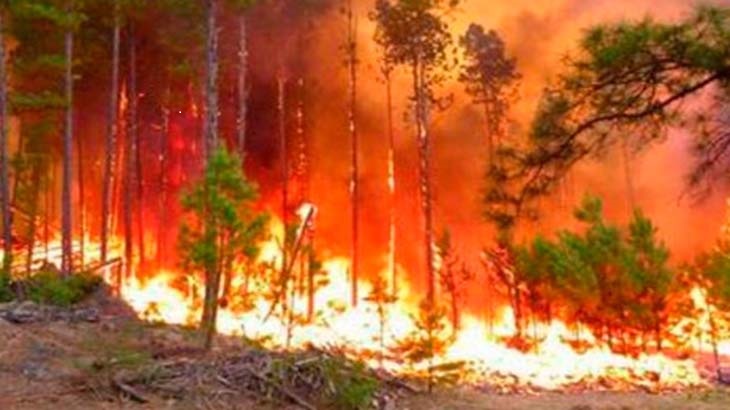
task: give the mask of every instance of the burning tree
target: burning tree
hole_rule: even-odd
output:
[[[248,181],[243,173],[239,157],[229,154],[224,148],[219,148],[209,157],[203,177],[183,198],[182,203],[183,209],[190,215],[180,229],[179,247],[182,259],[182,266],[189,272],[203,272],[205,279],[205,296],[201,324],[201,328],[204,333],[206,349],[211,347],[216,327],[216,320],[222,275],[229,274],[237,257],[249,257],[255,253],[263,233],[267,217],[252,210],[252,205],[257,198],[257,191],[254,185]]]
[[[387,54],[383,57],[393,66],[404,65],[410,69],[412,77],[412,88],[413,116],[416,128],[419,154],[420,197],[424,218],[424,238],[425,264],[428,287],[428,299],[433,302],[435,296],[436,278],[434,270],[433,234],[431,184],[431,143],[429,131],[429,114],[432,105],[440,103],[434,93],[434,87],[444,79],[441,69],[447,68],[450,62],[448,52],[452,40],[442,12],[458,5],[458,0],[397,0],[393,2],[389,0],[378,0],[371,15],[377,26],[375,40]]]
[[[491,167],[494,157],[495,146],[499,144],[499,137],[505,134],[504,126],[509,107],[509,100],[514,90],[516,83],[520,76],[517,70],[515,60],[507,56],[504,43],[498,33],[493,30],[486,32],[482,26],[472,23],[460,41],[466,58],[459,79],[466,87],[466,91],[472,98],[474,103],[482,106],[484,112],[488,145],[489,164]]]
[[[722,227],[721,234],[713,250],[699,257],[692,269],[693,276],[703,289],[702,293],[704,297],[704,306],[698,307],[708,320],[710,341],[712,345],[718,379],[723,381],[723,376],[720,366],[720,357],[717,342],[730,332],[730,219]]]
[[[414,318],[414,330],[394,348],[395,352],[403,356],[406,362],[413,366],[417,374],[426,380],[428,392],[431,392],[436,384],[449,384],[458,379],[463,363],[436,363],[435,359],[445,353],[449,345],[449,337],[447,331],[446,312],[443,308],[424,299],[419,306],[419,312]]]
[[[466,295],[465,285],[474,278],[473,274],[460,259],[457,255],[453,246],[451,234],[449,230],[444,230],[436,244],[440,263],[440,267],[438,273],[440,288],[449,299],[450,313],[450,318],[454,337],[460,329],[461,306]]]
[[[388,321],[388,307],[397,301],[396,297],[388,291],[387,281],[383,277],[378,277],[373,281],[371,291],[365,300],[375,305],[378,317],[378,329],[379,329],[376,340],[379,346],[378,359],[381,366],[382,366],[386,349],[385,343],[386,341],[386,328]]]

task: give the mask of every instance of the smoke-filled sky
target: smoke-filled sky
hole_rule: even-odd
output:
[[[311,198],[319,207],[317,242],[326,255],[350,255],[350,207],[348,194],[350,141],[347,129],[347,75],[342,47],[346,37],[346,20],[335,0],[329,7],[304,15],[305,8],[264,10],[252,20],[252,127],[250,146],[257,177],[265,195],[275,205],[278,192],[278,137],[276,131],[276,77],[282,52],[287,65],[289,111],[295,107],[297,78],[304,77],[306,132],[311,142]],[[571,0],[540,1],[528,0],[464,0],[449,21],[455,41],[472,22],[498,31],[505,40],[510,54],[516,57],[522,77],[517,100],[510,115],[524,130],[528,125],[542,90],[560,70],[562,58],[574,51],[582,31],[593,24],[629,19],[639,19],[649,15],[662,20],[677,19],[691,12],[695,2],[682,0],[601,0],[593,1]],[[438,232],[448,227],[452,231],[456,247],[474,269],[479,269],[479,251],[494,240],[489,226],[482,220],[479,200],[485,168],[486,145],[480,108],[471,105],[454,73],[438,91],[443,95],[453,94],[454,102],[446,111],[432,115],[435,224]],[[688,152],[688,134],[675,130],[665,142],[637,155],[630,163],[636,201],[660,227],[660,234],[672,249],[678,262],[711,245],[724,218],[726,190],[719,181],[713,195],[698,205],[681,198],[692,159]],[[363,275],[372,276],[385,267],[388,238],[387,149],[385,90],[380,74],[377,45],[373,42],[374,26],[367,16],[373,5],[373,0],[356,0],[359,60],[358,123],[361,139],[361,175]],[[410,81],[406,72],[398,71],[394,83],[397,150],[396,154],[398,251],[398,261],[416,278],[422,276],[422,226],[417,187],[417,156],[414,133],[406,115]],[[571,176],[564,195],[543,201],[543,219],[528,228],[548,234],[559,228],[574,227],[571,211],[586,191],[604,197],[608,218],[625,223],[629,214],[624,166],[616,148],[601,159],[582,164]],[[270,16],[285,16],[288,22],[282,31],[281,20]]]

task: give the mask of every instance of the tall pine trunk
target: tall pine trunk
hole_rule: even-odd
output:
[[[205,95],[206,105],[204,129],[205,147],[205,155],[209,158],[214,152],[218,144],[218,91],[217,87],[218,71],[218,57],[217,20],[218,0],[206,0],[207,21],[206,36],[206,78]],[[204,306],[201,321],[201,327],[205,335],[204,347],[209,350],[212,346],[216,329],[218,298],[220,290],[220,284],[221,270],[218,262],[214,267],[207,267],[205,273],[206,281]],[[210,222],[206,217],[206,224],[216,224],[215,220]],[[206,226],[205,230],[214,228],[211,226]]]
[[[217,85],[218,77],[218,47],[217,20],[218,0],[206,0],[206,15],[207,19],[206,36],[206,58],[205,111],[205,147],[207,156],[211,156],[218,143],[218,89]]]
[[[108,248],[110,224],[110,217],[112,206],[114,171],[114,166],[116,158],[116,151],[118,128],[117,120],[119,87],[120,32],[120,29],[117,6],[119,4],[115,1],[115,19],[112,37],[112,65],[109,108],[105,150],[104,170],[102,192],[101,239],[101,263],[106,262],[108,257]]]
[[[398,292],[398,284],[396,266],[396,202],[395,193],[396,187],[395,164],[395,138],[393,118],[392,85],[392,80],[391,78],[392,70],[390,66],[386,66],[384,71],[386,84],[386,100],[387,116],[388,138],[388,178],[389,204],[389,247],[388,266],[391,277],[391,291],[393,296],[396,296]]]
[[[72,263],[72,191],[72,167],[73,145],[73,74],[72,70],[73,60],[73,47],[74,35],[70,28],[66,30],[65,37],[65,97],[66,101],[63,152],[62,198],[62,225],[62,262],[61,271],[64,276],[70,275],[73,268]]]
[[[128,93],[127,120],[127,130],[124,148],[124,166],[123,203],[125,270],[125,279],[128,281],[132,274],[134,261],[133,218],[134,177],[136,121],[136,81],[134,68],[136,55],[136,48],[134,42],[135,37],[134,32],[134,22],[129,22],[129,65],[127,95]]]
[[[83,150],[82,143],[80,138],[76,138],[77,157],[77,173],[78,195],[78,200],[79,236],[79,269],[83,269],[85,262],[85,249],[86,221],[85,189],[84,184],[84,171]]]
[[[167,230],[167,200],[168,196],[167,189],[167,166],[168,146],[170,115],[170,111],[166,106],[162,108],[163,124],[160,141],[160,165],[158,187],[160,191],[158,199],[158,238],[157,259],[158,269],[166,266]]]
[[[282,221],[283,225],[282,246],[282,259],[281,270],[282,290],[281,297],[285,301],[287,296],[288,281],[289,281],[287,269],[288,263],[288,226],[289,220],[288,215],[289,177],[288,150],[288,146],[286,124],[286,80],[284,76],[282,68],[277,80],[277,102],[280,144],[281,180],[282,186]],[[285,302],[282,306],[286,309]]]
[[[357,54],[356,31],[355,23],[353,17],[352,0],[349,0],[347,12],[348,24],[348,35],[347,50],[349,81],[348,83],[349,95],[349,103],[348,116],[349,130],[351,141],[351,178],[350,183],[351,203],[352,207],[351,214],[352,241],[351,245],[352,265],[351,302],[352,306],[356,306],[358,301],[359,257],[359,183],[358,138],[356,105],[357,93]]]
[[[3,11],[5,10],[0,9],[0,198],[2,201],[1,207],[3,232],[2,231],[3,251],[2,272],[9,273],[12,262],[12,226],[10,206],[9,171],[9,166],[7,108],[7,94],[5,56],[5,43],[3,34],[4,30]]]
[[[248,83],[247,85],[248,65],[247,32],[246,17],[243,13],[239,17],[239,46],[238,55],[239,59],[238,66],[239,71],[238,76],[237,92],[238,96],[237,129],[237,145],[242,161],[245,160],[245,152],[247,125],[246,121],[247,117]]]
[[[430,167],[430,137],[428,131],[428,113],[426,89],[425,67],[419,55],[414,62],[412,69],[414,91],[416,110],[416,125],[419,155],[419,183],[420,197],[424,221],[424,241],[426,266],[427,300],[433,305],[435,298],[435,282],[433,240]]]

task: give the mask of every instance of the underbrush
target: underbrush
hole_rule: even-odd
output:
[[[12,301],[14,295],[12,291],[11,286],[10,276],[4,272],[0,272],[0,303]]]
[[[96,290],[101,283],[101,278],[84,272],[75,274],[65,277],[56,272],[50,271],[37,273],[25,283],[25,289],[28,299],[41,304],[49,304],[63,307],[67,307],[75,304],[81,301]]]
[[[55,271],[43,271],[34,274],[28,279],[12,281],[9,275],[0,273],[0,303],[10,302],[16,299],[17,293],[22,295],[21,300],[25,299],[36,303],[64,307],[69,307],[80,302],[96,291],[102,282],[100,277],[85,272],[77,273],[65,277]]]

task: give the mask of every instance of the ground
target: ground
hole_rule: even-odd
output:
[[[206,353],[197,348],[198,342],[192,330],[176,327],[146,324],[136,319],[131,311],[118,302],[98,298],[92,302],[99,315],[84,315],[76,319],[55,320],[16,324],[0,318],[0,410],[108,409],[242,409],[300,409],[278,391],[262,395],[239,389],[229,380],[198,365],[212,363],[225,367],[236,366],[229,358],[248,354],[244,342],[234,339],[220,339],[216,352]],[[463,388],[440,391],[432,394],[389,391],[380,403],[385,409],[436,410],[672,410],[725,410],[730,408],[730,390],[718,388],[660,395],[636,392],[618,393],[589,392],[578,394],[547,393],[538,395],[496,395]],[[165,369],[185,375],[171,376],[156,384],[151,382],[156,375],[139,369]],[[137,393],[146,403],[134,400]],[[332,408],[315,403],[314,408]]]

